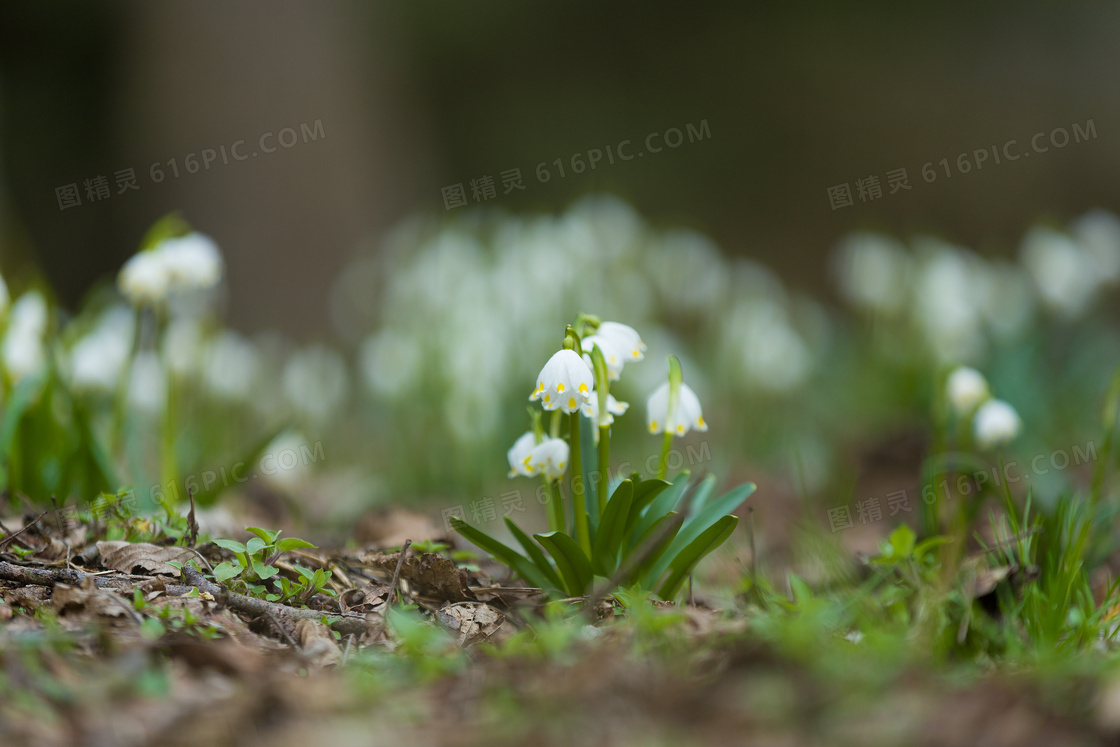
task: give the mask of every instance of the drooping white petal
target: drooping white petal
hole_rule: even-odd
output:
[[[647,425],[651,433],[671,432],[675,435],[683,436],[690,430],[706,431],[708,427],[703,418],[700,402],[693,390],[687,384],[681,383],[676,411],[672,413],[668,412],[669,406],[669,382],[664,382],[650,397],[647,402]]]
[[[531,477],[534,473],[531,461],[531,455],[533,450],[537,445],[535,434],[531,431],[527,431],[515,441],[513,445],[507,452],[507,458],[510,468],[509,477],[514,477],[520,475]]]
[[[951,405],[958,416],[967,415],[988,398],[989,394],[988,384],[984,376],[977,370],[966,366],[961,366],[952,371],[947,380],[947,395]]]
[[[985,449],[1007,443],[1014,439],[1020,432],[1022,425],[1021,419],[1015,409],[1009,403],[996,399],[990,399],[980,406],[974,417],[973,424],[974,435],[979,446]]]
[[[635,329],[622,323],[606,321],[601,323],[596,331],[596,337],[604,338],[620,352],[626,361],[641,361],[644,357],[644,353],[647,347]]]
[[[217,284],[221,277],[223,265],[222,258],[217,246],[212,239],[200,233],[194,232],[185,236],[166,239],[157,246],[156,251],[161,253],[172,283],[178,287],[203,289],[212,287]]]
[[[549,480],[559,479],[564,473],[569,459],[569,445],[564,439],[556,438],[545,438],[542,442],[534,447],[529,456],[533,474],[543,474]]]
[[[594,378],[590,369],[577,352],[565,349],[554,354],[545,365],[538,376],[537,385],[530,397],[530,401],[540,400],[545,410],[553,410],[560,409],[567,413],[577,412],[594,392]]]
[[[136,254],[125,263],[118,276],[118,286],[122,294],[134,305],[153,304],[160,303],[165,300],[171,281],[171,273],[166,261],[166,255],[157,250],[146,250]]]
[[[615,340],[596,334],[583,338],[581,342],[584,352],[583,360],[589,367],[593,367],[592,359],[590,354],[596,344],[600,347],[606,365],[609,381],[618,380],[627,358]]]

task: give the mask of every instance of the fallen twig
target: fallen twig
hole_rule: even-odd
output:
[[[402,567],[412,542],[411,539],[406,539],[401,549],[395,569],[392,578],[389,589],[386,605],[388,607],[392,606],[399,581]]]

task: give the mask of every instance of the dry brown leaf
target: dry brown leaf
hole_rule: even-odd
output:
[[[180,572],[167,561],[185,562],[195,556],[189,549],[178,547],[164,547],[146,543],[131,543],[123,541],[104,541],[96,543],[103,566],[125,573],[134,573],[153,574],[176,575]]]
[[[449,602],[476,601],[475,595],[469,590],[466,571],[457,567],[452,561],[438,554],[425,552],[417,554],[410,553],[402,565],[399,577],[410,584],[414,592],[423,597]],[[391,575],[397,565],[401,553],[375,553],[363,555],[360,561]]]
[[[437,621],[457,635],[457,640],[460,646],[465,647],[483,641],[503,638],[513,632],[503,629],[504,615],[485,603],[463,602],[445,606],[436,613]]]
[[[336,666],[341,663],[342,655],[338,645],[328,627],[317,621],[304,619],[297,622],[296,627],[296,633],[303,654],[314,663],[320,667]]]

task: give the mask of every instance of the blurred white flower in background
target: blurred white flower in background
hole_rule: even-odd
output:
[[[1021,261],[1030,273],[1043,303],[1064,318],[1072,319],[1082,316],[1094,299],[1101,282],[1101,277],[1095,260],[1090,252],[1067,235],[1049,228],[1037,227],[1030,230],[1023,239],[1020,250]]]
[[[361,344],[358,354],[358,363],[364,382],[372,393],[391,398],[403,393],[420,373],[423,352],[416,337],[390,327],[370,336]]]
[[[289,358],[284,368],[282,376],[284,394],[294,410],[316,422],[324,421],[337,412],[348,396],[349,386],[349,372],[345,361],[337,351],[323,345],[316,344],[296,351]]]
[[[726,315],[721,343],[725,356],[737,369],[739,374],[751,388],[772,392],[785,392],[799,388],[810,375],[813,357],[798,332],[792,327],[786,305],[777,299],[762,297],[748,298],[737,302]]]
[[[1112,285],[1120,279],[1120,218],[1107,211],[1098,209],[1087,213],[1071,223],[1070,230],[1074,238],[1090,255],[1101,281]]]
[[[989,397],[989,388],[987,380],[980,372],[973,368],[965,366],[960,366],[953,370],[947,378],[946,387],[948,399],[953,409],[958,416],[967,416]]]
[[[655,239],[643,253],[647,270],[659,295],[673,312],[703,312],[721,304],[724,300],[728,287],[728,278],[720,250],[710,239],[693,231],[673,230]]]
[[[128,387],[128,403],[138,411],[151,415],[156,415],[162,412],[167,402],[167,375],[158,355],[151,351],[142,351],[135,356],[132,362]]]
[[[94,329],[76,342],[70,351],[69,364],[71,385],[75,391],[85,392],[112,393],[117,389],[132,350],[135,331],[135,318],[131,310],[124,306],[116,305],[101,313]]]
[[[1015,409],[1007,402],[996,399],[989,399],[981,405],[974,416],[973,425],[973,430],[978,446],[985,449],[1008,443],[1018,436],[1022,426],[1021,420]]]
[[[875,313],[894,314],[902,310],[909,294],[908,283],[910,278],[912,261],[908,252],[902,243],[890,237],[868,232],[861,232],[850,235],[836,247],[834,267],[838,277],[841,294],[853,306]]]
[[[125,298],[137,306],[163,304],[173,292],[204,291],[213,288],[221,280],[223,265],[221,255],[213,240],[202,234],[193,232],[184,236],[167,238],[153,247],[139,252],[126,261],[118,275],[118,287]]]
[[[204,333],[202,322],[196,316],[176,316],[171,319],[164,333],[162,341],[162,350],[169,369],[176,376],[181,378],[191,376],[201,371],[203,367]]]
[[[32,290],[25,293],[11,306],[7,329],[0,352],[2,352],[4,366],[11,381],[17,382],[25,378],[35,376],[45,370],[47,362],[46,350],[44,341],[49,318],[49,311],[45,298],[37,291]]]
[[[607,394],[606,411],[603,420],[599,420],[599,403],[597,395],[593,395],[581,408],[581,412],[598,426],[613,424],[615,415],[623,416],[629,407],[628,403],[618,401],[613,395]],[[593,430],[595,441],[598,442],[599,436],[598,428]]]
[[[255,347],[250,341],[233,331],[225,330],[217,335],[211,342],[206,351],[203,370],[205,382],[210,392],[220,399],[235,401],[247,400],[253,392],[259,369],[259,358]]]
[[[982,260],[971,252],[935,239],[924,237],[916,240],[915,245],[919,257],[914,290],[918,323],[935,356],[942,362],[957,360],[975,360],[986,351],[986,340],[983,333],[983,308],[990,293],[987,274],[982,271]]]

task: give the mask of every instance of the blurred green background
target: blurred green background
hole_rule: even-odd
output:
[[[444,212],[441,188],[490,174],[499,185],[493,204],[512,211],[560,211],[581,195],[601,191],[618,194],[658,225],[689,225],[712,236],[727,251],[763,259],[797,288],[825,292],[824,254],[846,231],[863,226],[897,232],[932,231],[981,251],[1010,254],[1026,224],[1043,215],[1066,220],[1093,206],[1119,208],[1120,138],[1113,137],[1120,107],[1113,88],[1120,68],[1120,8],[1106,4],[945,3],[932,6],[792,4],[771,8],[729,1],[696,5],[571,3],[553,6],[519,3],[245,3],[41,2],[0,6],[0,170],[6,274],[36,260],[70,306],[98,277],[114,272],[155,218],[178,208],[201,230],[215,237],[229,261],[229,321],[245,331],[277,326],[305,339],[329,332],[329,287],[349,257],[412,211]],[[922,165],[1016,139],[1021,149],[1032,134],[1092,119],[1098,138],[927,183],[920,176]],[[711,139],[540,183],[533,174],[537,164],[707,121]],[[321,121],[325,138],[187,175],[181,164],[189,154]],[[60,212],[54,188],[134,167],[141,189]],[[833,211],[826,189],[878,174],[884,197]],[[498,172],[520,167],[527,189],[503,196]],[[906,167],[913,189],[888,195],[885,173]],[[148,168],[175,158],[182,175],[153,184]]]

